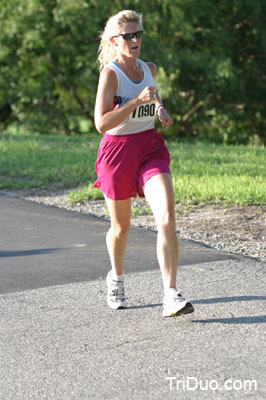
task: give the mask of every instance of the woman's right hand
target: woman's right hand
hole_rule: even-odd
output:
[[[138,102],[141,104],[147,103],[155,99],[156,93],[156,87],[151,86],[147,86],[141,91],[137,97]]]

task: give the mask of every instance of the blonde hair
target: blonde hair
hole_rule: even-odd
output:
[[[120,28],[123,23],[132,22],[136,22],[139,26],[142,31],[142,15],[134,11],[130,10],[123,10],[115,15],[111,16],[108,20],[103,31],[100,35],[101,40],[98,53],[98,59],[100,70],[101,70],[110,62],[116,57],[116,52],[115,48],[110,41],[112,37],[120,34]]]

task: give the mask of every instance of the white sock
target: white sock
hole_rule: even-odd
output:
[[[174,297],[177,291],[177,289],[175,288],[165,288],[164,293],[166,297]]]
[[[115,272],[114,273],[112,269],[111,272],[111,276],[113,280],[118,281],[122,281],[124,280],[124,276],[123,274],[119,275],[116,275]]]

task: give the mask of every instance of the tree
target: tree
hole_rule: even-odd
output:
[[[29,0],[22,2],[18,0],[2,0],[0,15],[1,30],[0,61],[0,125],[7,126],[11,121],[15,121],[31,130],[37,130],[43,133],[57,133],[76,134],[93,127],[93,113],[98,77],[96,61],[99,42],[98,35],[109,16],[123,9],[134,9],[143,14],[144,30],[142,57],[147,61],[153,60],[158,66],[157,81],[163,99],[174,119],[174,125],[168,132],[169,137],[184,136],[200,137],[222,142],[235,143],[248,143],[252,138],[259,137],[265,144],[266,112],[266,75],[265,71],[266,37],[266,23],[263,11],[264,0],[220,0],[216,2],[209,0],[134,0],[114,1],[109,4],[104,0]]]
[[[97,32],[96,26],[101,24],[98,2],[30,0],[23,2],[16,0],[9,0],[1,10],[1,18],[3,28],[1,34],[1,73],[0,104],[4,107],[9,104],[12,109],[12,118],[31,130],[37,130],[43,133],[64,133],[69,134],[81,132],[81,121],[88,121],[92,126],[93,116],[93,106],[96,89],[98,72],[95,62],[97,53]]]

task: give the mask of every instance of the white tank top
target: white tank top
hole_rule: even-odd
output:
[[[115,62],[108,63],[107,67],[113,70],[116,74],[118,83],[118,87],[114,99],[114,109],[118,108],[127,102],[127,101],[136,96],[147,86],[151,86],[156,87],[156,84],[149,67],[144,61],[137,59],[142,67],[144,74],[144,78],[139,82],[135,82],[130,79]],[[124,121],[114,128],[106,131],[107,134],[114,135],[121,135],[139,133],[139,132],[154,128],[156,115],[155,114],[155,98],[153,101],[141,105],[136,108]]]

